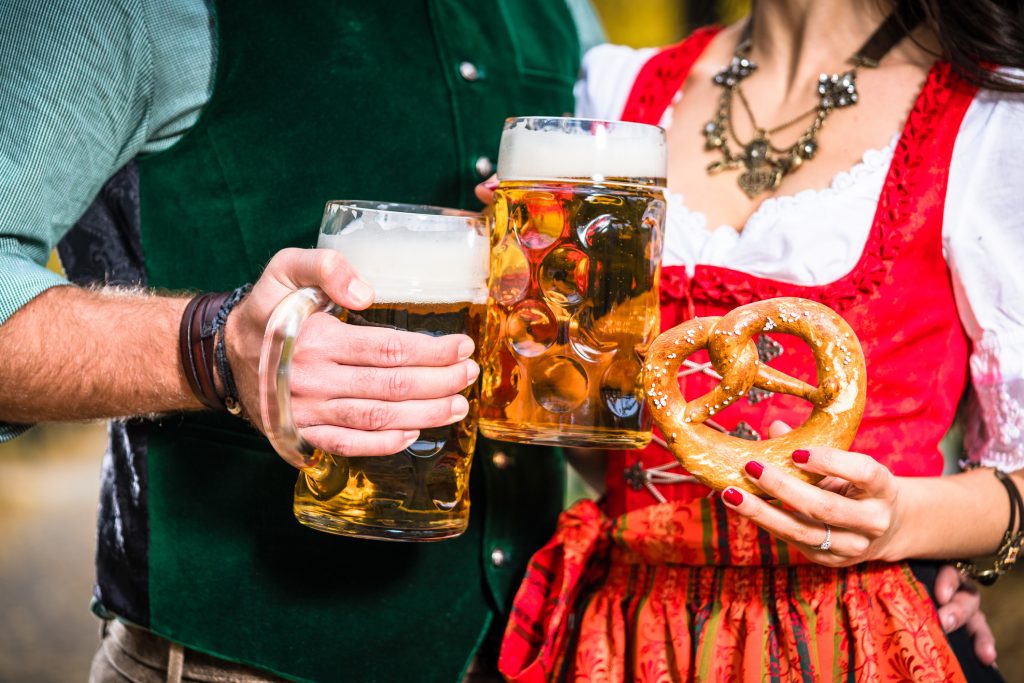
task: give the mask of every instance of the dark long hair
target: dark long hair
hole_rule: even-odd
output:
[[[1024,69],[1024,3],[1020,0],[897,0],[901,15],[921,17],[937,36],[943,58],[949,62],[957,73],[972,84],[994,90],[1024,93],[1024,77],[994,70],[998,66]]]

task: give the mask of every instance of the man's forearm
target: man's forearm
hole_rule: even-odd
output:
[[[178,354],[178,326],[188,299],[114,290],[88,290],[71,286],[51,288],[39,295],[0,326],[0,421],[19,423],[59,420],[74,420],[195,409],[203,407],[191,391],[181,370]]]

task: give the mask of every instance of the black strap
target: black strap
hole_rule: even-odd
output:
[[[853,55],[850,60],[857,66],[876,68],[884,56],[918,26],[923,17],[914,4],[907,2],[899,2],[896,8],[857,51]]]
[[[888,16],[857,51],[849,58],[855,66],[877,67],[886,54],[917,27],[923,17],[913,4],[908,2],[899,2],[896,10]],[[753,21],[752,16],[743,28],[737,49],[738,54],[749,51]]]
[[[1003,484],[1007,491],[1010,501],[1010,515],[1007,529],[1004,537],[1010,537],[1017,529],[1017,520],[1019,516],[1024,523],[1024,501],[1017,487],[1010,477],[1004,472],[997,469],[995,475],[999,481]]]

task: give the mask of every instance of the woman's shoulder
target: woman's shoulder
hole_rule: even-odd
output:
[[[639,72],[651,57],[659,52],[660,48],[636,48],[613,44],[602,44],[591,49],[585,54],[582,62],[580,76],[575,88],[576,115],[583,118],[618,119],[621,115],[626,101]]]
[[[953,153],[953,165],[988,167],[999,166],[1008,158],[1015,162],[1011,165],[1019,172],[1024,169],[1019,151],[1024,142],[1024,92],[1011,92],[986,89],[978,89],[961,123]],[[1024,83],[1024,69],[999,69],[1015,81]]]
[[[595,47],[587,52],[583,59],[580,76],[575,88],[577,116],[589,118],[620,118],[632,90],[638,79],[644,78],[665,81],[674,88],[678,86],[676,77],[688,73],[693,64],[721,29],[715,25],[698,29],[681,41],[667,46],[646,48],[634,48],[622,45],[604,44]]]

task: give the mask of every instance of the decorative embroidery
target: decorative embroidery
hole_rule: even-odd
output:
[[[738,438],[755,441],[761,440],[760,434],[753,429],[749,424],[744,421],[740,421],[733,430],[729,431],[730,435]]]
[[[783,352],[783,348],[781,344],[764,334],[760,334],[757,339],[756,344],[759,360],[766,364],[779,357]]]
[[[774,393],[757,387],[753,387],[748,391],[747,400],[752,406],[770,398]]]

